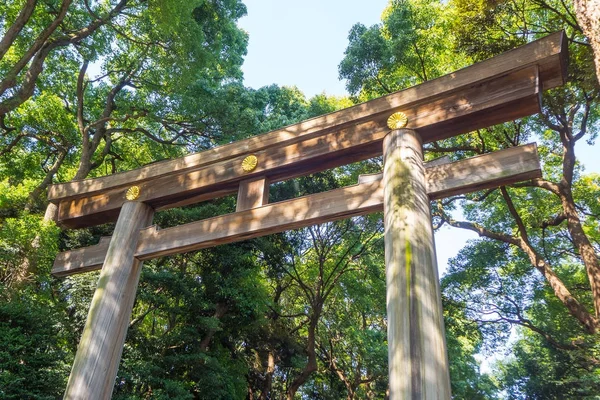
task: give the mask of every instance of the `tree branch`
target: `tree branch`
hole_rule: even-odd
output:
[[[516,183],[509,186],[516,188],[529,187],[536,187],[544,189],[551,192],[556,195],[561,196],[561,189],[559,185],[553,182],[549,181],[539,178],[540,179],[535,179],[527,181]]]
[[[45,60],[49,53],[56,48],[78,43],[89,36],[121,12],[127,4],[128,0],[123,0],[104,17],[94,20],[87,26],[74,33],[63,36],[52,40],[47,40],[52,33],[62,21],[72,0],[63,0],[62,6],[58,16],[48,28],[38,37],[29,51],[13,68],[7,75],[0,85],[0,95],[4,93],[8,88],[16,86],[16,79],[18,75],[31,59],[32,60],[24,79],[19,89],[11,96],[0,103],[0,116],[5,114],[19,106],[32,96],[38,76],[42,73]]]
[[[23,28],[30,18],[36,6],[37,0],[27,0],[16,19],[11,26],[7,29],[5,34],[0,43],[0,62],[8,50],[14,42]]]
[[[447,223],[451,226],[460,228],[470,230],[477,233],[482,237],[486,237],[492,239],[517,246],[519,246],[520,242],[519,240],[509,235],[497,232],[494,232],[487,229],[478,224],[470,222],[464,221],[456,221],[452,219],[445,219],[446,223]]]
[[[530,260],[531,264],[543,275],[557,297],[566,307],[570,314],[576,318],[584,327],[590,333],[595,333],[598,328],[598,321],[570,292],[548,263],[539,255],[527,241],[521,238],[517,238],[504,234],[490,231],[474,223],[462,221],[455,221],[450,219],[446,221],[452,226],[470,230],[476,232],[481,236],[489,238],[513,245],[523,250]]]
[[[523,241],[529,242],[528,235],[525,226],[512,201],[505,186],[503,186],[500,188],[504,199],[511,214],[517,225],[521,237]]]
[[[84,123],[84,94],[86,85],[84,83],[85,75],[88,65],[88,61],[85,59],[80,69],[77,81],[77,121],[79,129],[82,134],[83,147],[88,147],[88,137],[85,133],[86,129]]]

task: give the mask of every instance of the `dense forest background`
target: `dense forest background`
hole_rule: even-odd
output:
[[[345,99],[320,95],[307,99],[298,89],[273,85],[257,89],[245,88],[241,69],[249,37],[235,23],[247,11],[240,0],[7,0],[0,3],[0,399],[50,399],[61,398],[97,279],[96,272],[58,280],[48,273],[57,251],[95,244],[101,236],[110,235],[113,224],[78,230],[60,230],[52,221],[56,210],[45,200],[47,185],[115,173],[265,132],[429,80],[561,29],[567,33],[570,57],[568,84],[545,94],[542,114],[428,145],[425,156],[459,159],[537,140],[545,178],[432,203],[434,228],[446,225],[477,232],[481,239],[470,241],[451,262],[442,284],[453,394],[458,399],[542,399],[597,398],[600,391],[600,262],[600,175],[587,173],[577,161],[577,144],[594,143],[600,127],[600,87],[593,55],[599,55],[597,1],[531,0],[391,0],[379,24],[370,27],[356,24],[349,33],[347,50],[338,67],[351,95]],[[114,399],[295,399],[385,399],[387,386],[385,287],[381,215],[376,214],[145,263],[114,392]],[[382,160],[375,159],[271,186],[270,202],[356,183],[357,174],[380,171]],[[211,202],[157,213],[155,220],[163,228],[235,210],[235,198],[227,197]],[[475,356],[498,356],[489,373],[482,373]],[[100,76],[91,78],[90,68],[100,69]],[[459,209],[465,220],[453,219]]]

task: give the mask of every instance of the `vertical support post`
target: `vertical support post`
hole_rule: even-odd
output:
[[[126,202],[121,209],[91,304],[83,333],[80,341],[63,399],[80,400],[110,399],[131,315],[141,270],[142,262],[133,257],[139,237],[139,230],[151,224],[154,211],[150,206],[140,202]]]
[[[268,204],[269,190],[269,181],[265,176],[245,180],[240,182],[238,191],[236,211],[242,211],[262,206]]]
[[[429,200],[426,190],[421,139],[415,131],[408,129],[392,130],[385,138],[383,146],[384,162],[383,183],[384,187],[385,256],[387,289],[388,343],[390,399],[451,399],[449,373],[438,275],[431,221]]]

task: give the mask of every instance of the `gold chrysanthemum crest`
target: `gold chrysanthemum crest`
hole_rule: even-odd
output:
[[[399,112],[395,112],[397,113],[394,113],[388,118],[387,122],[387,126],[392,130],[404,128],[407,124],[408,122],[408,118],[405,113]]]
[[[139,186],[131,186],[127,191],[125,196],[127,200],[136,200],[140,195],[140,193],[141,191]]]
[[[242,162],[242,167],[243,171],[248,172],[250,172],[255,169],[258,163],[258,158],[254,155],[248,155]]]

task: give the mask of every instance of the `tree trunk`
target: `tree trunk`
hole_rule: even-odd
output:
[[[268,400],[272,387],[273,376],[275,371],[275,359],[273,351],[270,350],[268,353],[268,364],[266,373],[264,386],[260,396],[260,400]]]
[[[14,22],[5,32],[4,37],[0,41],[0,61],[8,51],[13,43],[28,21],[32,14],[36,6],[37,0],[27,0]]]
[[[214,335],[218,330],[214,328],[209,330],[205,337],[202,340],[200,344],[200,349],[205,352],[207,351],[211,341]],[[213,318],[220,320],[224,316],[228,310],[228,305],[225,303],[217,303],[215,311]]]
[[[13,281],[13,285],[18,287],[29,281],[32,276],[37,272],[37,261],[30,256],[30,254],[26,254],[20,268]],[[51,221],[55,221],[58,207],[52,203],[49,203],[46,209],[43,221],[46,223],[50,223]],[[29,253],[35,252],[40,246],[41,238],[38,233],[31,243],[31,248]]]
[[[600,316],[600,264],[594,248],[588,238],[582,227],[580,219],[576,209],[575,204],[570,188],[562,191],[561,200],[564,212],[567,217],[567,223],[568,229],[574,244],[577,248],[584,263],[590,284],[593,298],[596,321]],[[598,23],[600,26],[600,19]]]
[[[573,315],[585,328],[589,333],[595,333],[597,328],[597,320],[586,310],[584,306],[575,299],[547,262],[537,253],[527,241],[522,239],[521,249],[526,253],[529,258],[531,263],[544,277],[553,290],[556,296],[565,306],[571,315]]]
[[[27,203],[25,207],[25,211],[29,212],[34,209],[42,193],[47,190],[48,186],[51,184],[54,177],[62,165],[67,154],[66,150],[60,151],[58,156],[56,160],[52,166],[46,174],[46,175],[42,182],[29,194]],[[52,220],[53,213],[49,216],[45,214],[44,221],[48,221]],[[45,212],[48,213],[48,208]]]
[[[293,400],[296,392],[308,379],[317,369],[316,350],[315,352],[316,344],[316,328],[320,316],[320,312],[313,314],[308,329],[307,350],[308,360],[306,365],[302,372],[294,380],[291,384],[286,394],[286,400]]]
[[[596,70],[596,76],[599,83],[600,83],[600,0],[574,0],[574,5],[577,21],[583,32],[588,39],[593,51]]]

